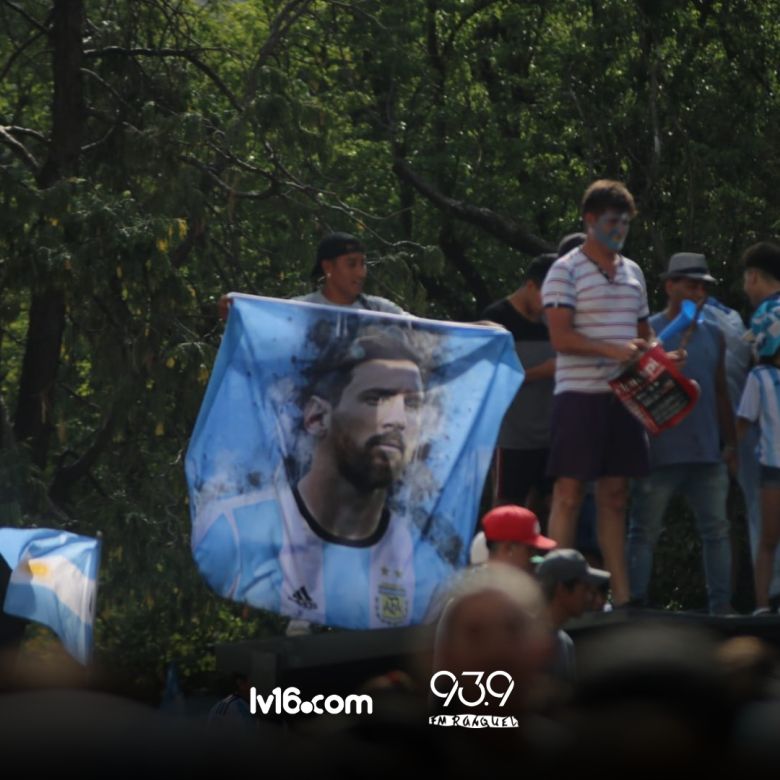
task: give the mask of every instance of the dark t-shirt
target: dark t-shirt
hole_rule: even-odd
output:
[[[554,378],[545,379],[523,384],[505,415],[497,443],[502,448],[527,450],[548,448],[550,439],[550,422],[554,385]],[[482,319],[493,321],[505,327],[513,335],[518,356],[525,371],[556,356],[550,342],[547,326],[542,322],[532,322],[518,312],[506,298],[487,306],[482,315]]]

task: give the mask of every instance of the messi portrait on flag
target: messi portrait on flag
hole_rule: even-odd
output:
[[[221,595],[297,618],[348,628],[376,628],[425,622],[438,589],[464,564],[498,427],[523,377],[510,336],[505,331],[306,303],[237,295],[188,451],[186,464],[193,524],[193,555],[207,582]]]

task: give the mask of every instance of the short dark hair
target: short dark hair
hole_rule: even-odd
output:
[[[611,208],[621,211],[628,211],[631,217],[635,216],[636,210],[634,198],[625,185],[615,180],[602,179],[594,182],[586,189],[581,202],[581,215],[591,213],[599,215]]]
[[[370,327],[355,336],[348,335],[329,345],[308,371],[309,381],[305,390],[304,402],[313,395],[317,395],[335,406],[339,403],[343,391],[351,382],[354,369],[361,364],[374,360],[405,360],[413,363],[418,367],[425,383],[425,373],[422,359],[411,342],[408,331],[395,326],[385,326],[384,328]]]
[[[558,257],[561,257],[575,248],[581,246],[586,241],[587,237],[585,233],[580,232],[576,232],[565,236],[560,241],[557,248]]]
[[[317,249],[315,262],[312,272],[312,277],[316,279],[323,275],[322,262],[325,260],[331,260],[345,254],[349,254],[355,252],[365,253],[365,248],[362,242],[357,238],[349,233],[341,232],[334,232],[324,237],[318,245]]]
[[[750,269],[756,269],[761,271],[780,283],[780,245],[767,241],[763,241],[755,244],[747,248],[742,255],[741,262],[745,270]]]
[[[557,255],[552,253],[547,253],[535,257],[531,262],[525,272],[524,278],[524,282],[532,281],[540,287],[553,263],[557,260]]]

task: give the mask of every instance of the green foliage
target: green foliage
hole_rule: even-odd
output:
[[[249,619],[205,591],[190,560],[183,457],[221,334],[215,302],[228,289],[282,296],[305,293],[316,241],[330,228],[360,233],[370,247],[372,289],[421,315],[468,318],[516,285],[529,258],[484,227],[437,206],[393,167],[400,158],[444,198],[487,210],[552,244],[578,226],[578,198],[591,178],[622,177],[637,196],[640,211],[627,250],[645,268],[655,304],[661,304],[657,276],[673,250],[707,251],[727,302],[742,308],[736,259],[747,243],[778,231],[780,195],[772,184],[779,164],[778,0],[698,3],[555,0],[551,2],[416,0],[342,2],[85,0],[82,27],[83,110],[77,115],[81,152],[75,167],[48,180],[41,173],[61,144],[52,97],[55,81],[50,42],[27,17],[49,25],[50,2],[30,3],[27,15],[2,4],[0,125],[9,129],[0,151],[0,399],[12,423],[24,377],[23,359],[34,296],[55,290],[66,305],[53,384],[43,412],[48,435],[37,466],[24,442],[4,443],[0,456],[0,503],[14,522],[47,522],[104,534],[106,551],[101,583],[98,647],[100,656],[152,685],[168,660],[178,660],[190,677],[203,671],[212,641],[279,631],[278,619],[253,612]],[[700,585],[679,579],[693,564],[664,551],[659,557],[659,589],[665,602],[697,607],[701,600]]]

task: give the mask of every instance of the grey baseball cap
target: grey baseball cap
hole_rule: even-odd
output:
[[[590,567],[585,558],[579,551],[572,549],[559,549],[548,553],[539,564],[536,570],[536,575],[539,580],[551,584],[569,582],[579,580],[598,586],[605,584],[610,581],[610,572]]]

